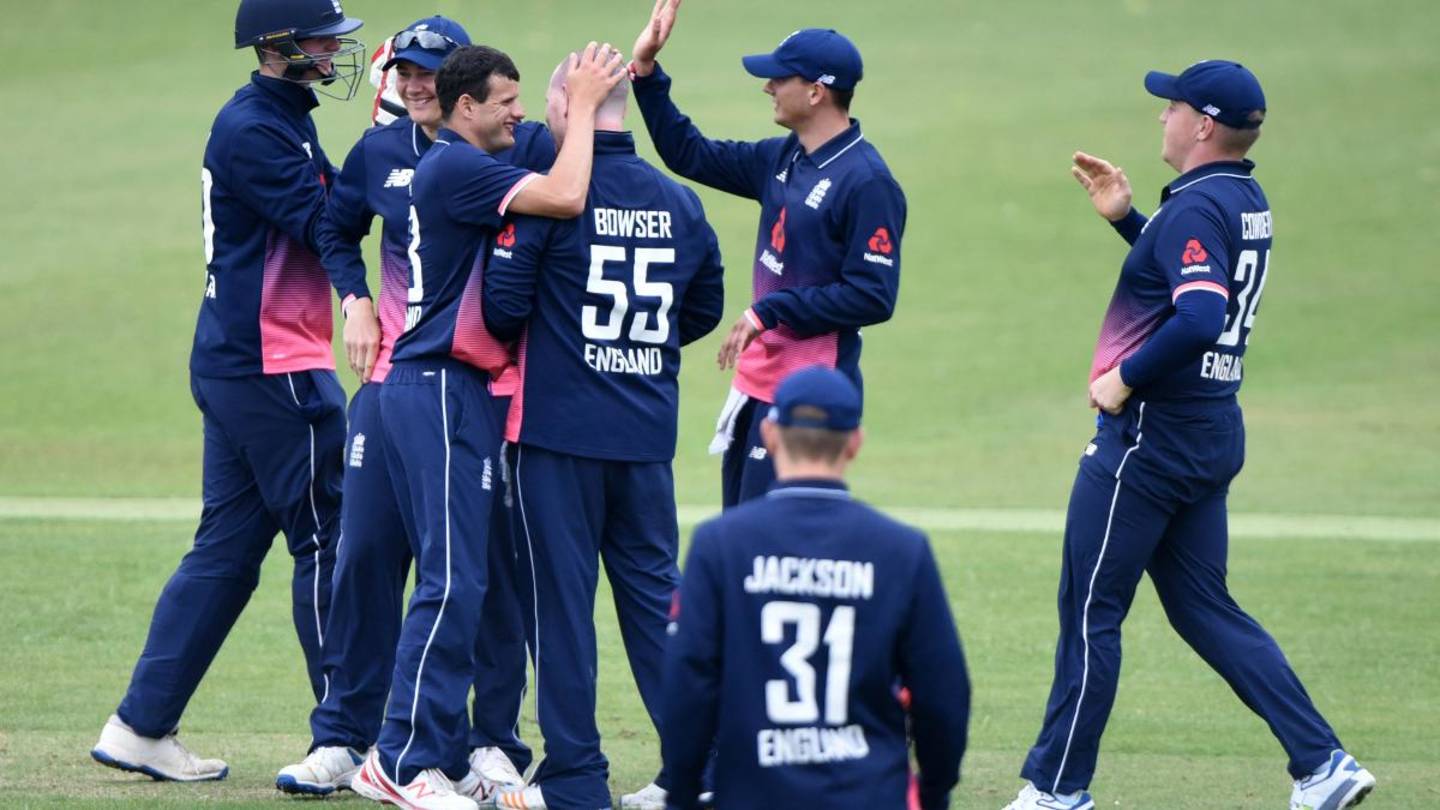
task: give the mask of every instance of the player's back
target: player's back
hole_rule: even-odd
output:
[[[804,802],[828,808],[904,808],[908,779],[906,718],[897,693],[902,684],[922,687],[929,696],[948,689],[953,710],[962,714],[969,690],[957,639],[929,545],[923,535],[852,499],[846,490],[831,482],[784,482],[765,497],[740,506],[698,529],[686,577],[701,576],[710,582],[720,604],[703,606],[703,590],[683,589],[678,620],[697,610],[714,610],[720,627],[717,793],[723,807],[785,807]]]
[[[723,273],[717,241],[697,196],[638,157],[629,133],[600,132],[596,135],[595,158],[585,214],[567,222],[519,216],[498,236],[487,266],[487,291],[517,276],[533,276],[533,307],[520,348],[522,384],[507,433],[508,438],[560,452],[614,460],[657,462],[674,458],[681,347],[712,330],[723,308]]]

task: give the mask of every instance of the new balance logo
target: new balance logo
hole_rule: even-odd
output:
[[[392,169],[389,174],[384,184],[383,188],[402,188],[409,187],[414,173],[414,169]]]
[[[818,209],[832,183],[830,179],[826,178],[819,181],[812,189],[809,193],[804,204],[813,209]]]
[[[362,433],[357,433],[352,442],[349,460],[349,467],[362,468],[363,464],[366,436]]]
[[[753,460],[764,460],[767,456],[767,451],[765,447],[761,446],[756,446],[751,448],[749,454],[749,458]]]

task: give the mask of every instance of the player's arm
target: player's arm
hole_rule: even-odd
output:
[[[777,138],[756,142],[710,140],[677,108],[670,96],[671,79],[654,60],[667,41],[674,26],[680,0],[656,0],[652,15],[638,36],[632,52],[631,73],[634,94],[657,152],[667,167],[676,174],[726,192],[758,200],[786,139]]]
[[[901,263],[901,240],[906,218],[906,201],[897,183],[891,177],[874,177],[851,194],[847,203],[845,232],[848,245],[840,270],[840,281],[830,284],[779,290],[765,296],[752,305],[751,311],[766,330],[782,324],[803,336],[822,334],[840,329],[861,327],[885,321],[892,316],[897,296]]]
[[[334,177],[319,226],[322,264],[341,298],[345,321],[343,339],[349,366],[363,382],[368,381],[379,351],[381,331],[373,300],[365,283],[366,269],[361,250],[361,241],[369,233],[375,214],[367,200],[367,163],[363,137],[348,154],[343,168]]]
[[[1128,243],[1133,245],[1147,222],[1147,218],[1132,206],[1132,189],[1123,170],[1098,157],[1077,151],[1073,156],[1072,174],[1087,192],[1096,210]]]
[[[572,55],[565,82],[568,105],[566,138],[548,174],[536,175],[517,189],[507,204],[516,213],[562,218],[576,217],[584,212],[593,162],[595,112],[599,105],[624,76],[620,55],[607,44],[602,47],[591,42],[582,55]]]
[[[707,552],[720,541],[711,524],[702,524],[695,532],[671,615],[673,632],[666,646],[664,687],[660,723],[662,756],[668,779],[668,806],[680,810],[697,809],[702,773],[717,729],[721,678],[722,594],[715,565]]]
[[[321,221],[326,205],[326,189],[310,157],[294,143],[292,138],[271,123],[258,121],[249,123],[233,133],[229,142],[228,164],[229,190],[277,229],[306,246],[317,255],[323,256],[327,250],[322,241],[330,236],[321,230]],[[341,299],[361,293],[369,296],[362,267],[359,274],[331,280]]]
[[[702,215],[699,221],[703,225],[706,256],[697,273],[687,288],[678,321],[680,345],[685,346],[709,334],[721,321],[724,311],[724,269],[717,237]]]
[[[1149,384],[1181,369],[1193,362],[1216,341],[1224,329],[1229,296],[1227,232],[1219,211],[1210,204],[1188,206],[1167,216],[1156,240],[1153,258],[1165,269],[1171,292],[1173,310],[1168,318],[1133,355],[1091,383],[1091,398],[1096,407],[1111,413],[1119,413],[1133,389]]]
[[[487,330],[500,341],[513,341],[520,336],[533,311],[537,277],[545,256],[552,226],[563,224],[557,221],[523,216],[512,219],[484,248],[488,254],[482,280],[482,312]]]
[[[915,574],[910,608],[899,642],[899,657],[902,682],[910,692],[911,731],[915,742],[921,808],[925,810],[938,810],[949,806],[949,793],[958,782],[961,761],[966,750],[970,700],[970,686],[965,660],[942,581],[928,541],[924,545]]]

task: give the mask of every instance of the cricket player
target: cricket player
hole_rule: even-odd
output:
[[[624,127],[629,82],[618,84],[596,113],[593,172],[584,216],[566,221],[518,216],[496,237],[484,279],[484,314],[491,331],[501,339],[519,338],[521,386],[511,405],[506,438],[515,445],[515,489],[521,523],[520,580],[531,585],[526,613],[537,684],[537,713],[547,752],[529,788],[500,795],[502,808],[609,808],[608,767],[596,725],[594,602],[602,558],[610,581],[631,670],[652,722],[658,717],[667,610],[678,579],[678,530],[671,465],[676,446],[681,348],[714,330],[723,313],[723,269],[718,243],[697,196],[637,156],[632,135]],[[567,102],[565,64],[551,75],[546,117],[557,142],[592,136],[574,127],[575,108]],[[622,807],[663,807],[664,791],[658,784],[622,799]]]
[[[493,494],[502,483],[499,456],[501,434],[491,390],[491,381],[509,365],[509,349],[483,330],[480,293],[485,259],[482,250],[509,211],[570,218],[584,211],[592,159],[592,134],[596,107],[623,75],[618,52],[592,44],[567,67],[574,138],[560,149],[550,175],[542,175],[504,163],[489,154],[515,145],[515,129],[525,115],[519,100],[519,72],[506,54],[484,46],[459,47],[447,56],[435,78],[442,120],[433,145],[420,159],[411,180],[409,216],[409,280],[404,333],[398,338],[380,397],[387,460],[414,557],[418,581],[402,624],[385,721],[352,787],[367,798],[414,808],[471,810],[476,790],[467,757],[466,697],[475,672],[475,647],[488,580],[487,549]]]
[[[946,808],[966,745],[970,690],[964,659],[943,585],[927,537],[853,499],[842,477],[861,447],[861,394],[844,373],[813,366],[790,375],[779,386],[761,422],[762,437],[778,472],[778,484],[766,494],[696,528],[674,610],[666,662],[662,728],[663,763],[673,785],[670,808],[693,809],[711,739],[717,740],[716,799],[718,808],[800,807],[847,808],[904,808],[909,782],[906,717],[898,692],[908,688],[911,732],[915,740],[920,807]]]
[[[158,598],[147,639],[127,692],[91,753],[102,764],[164,780],[194,781],[224,778],[229,770],[223,761],[196,757],[174,736],[183,710],[257,584],[261,564],[277,533],[283,531],[294,560],[293,615],[316,700],[326,693],[321,657],[340,493],[340,454],[345,432],[344,395],[333,370],[331,310],[319,223],[335,172],[320,145],[310,112],[317,104],[316,93],[338,83],[349,99],[358,80],[364,45],[346,37],[363,24],[345,16],[338,0],[241,0],[236,18],[235,47],[254,47],[260,64],[249,82],[226,103],[214,121],[203,159],[201,195],[206,274],[190,363],[192,394],[204,418],[203,511],[193,545]],[[330,278],[342,298],[370,303],[362,274]]]
[[[1177,76],[1151,71],[1143,81],[1148,92],[1169,102],[1162,113],[1164,161],[1180,173],[1161,193],[1161,205],[1149,220],[1131,206],[1131,189],[1123,171],[1100,159],[1076,152],[1073,171],[1097,210],[1131,246],[1103,323],[1091,373],[1090,399],[1101,412],[1098,431],[1083,453],[1069,503],[1058,601],[1060,620],[1053,685],[1040,734],[1020,773],[1028,782],[1008,810],[1082,810],[1096,806],[1087,789],[1095,769],[1100,740],[1115,696],[1120,668],[1120,628],[1142,573],[1148,572],[1173,628],[1269,726],[1286,751],[1294,783],[1291,810],[1332,810],[1357,804],[1373,787],[1376,779],[1345,752],[1270,635],[1237,605],[1227,589],[1227,491],[1244,460],[1244,425],[1236,397],[1243,378],[1243,359],[1268,274],[1273,232],[1270,207],[1245,155],[1259,137],[1267,106],[1257,77],[1238,63],[1216,60],[1196,63]]]
[[[281,791],[321,796],[348,787],[367,750],[377,738],[392,674],[403,609],[402,598],[411,555],[387,463],[378,393],[391,365],[394,343],[403,329],[409,276],[408,261],[410,186],[418,160],[430,148],[441,124],[434,77],[445,56],[471,41],[462,25],[442,16],[422,18],[386,41],[392,45],[388,61],[375,67],[391,76],[405,115],[386,126],[369,129],[353,147],[331,189],[325,225],[335,232],[325,263],[364,276],[360,245],[377,215],[382,219],[379,304],[380,340],[373,353],[359,353],[350,363],[363,382],[350,404],[341,521],[326,634],[325,667],[331,690],[311,714],[312,746],[304,761],[281,769],[275,782]],[[491,792],[496,784],[520,786],[532,755],[515,730],[526,679],[524,633],[513,576],[514,552],[508,530],[508,511],[501,503],[494,509],[489,563],[496,573],[486,594],[485,619],[478,649],[470,763]],[[493,153],[503,161],[537,171],[548,171],[555,158],[555,144],[542,124],[523,121],[515,127],[515,146]],[[497,397],[497,408],[508,409],[509,396]],[[361,314],[347,318],[347,332]]]
[[[711,452],[723,452],[723,504],[728,507],[763,494],[774,480],[773,465],[760,438],[760,424],[780,378],[812,363],[839,369],[860,388],[860,328],[890,319],[898,291],[901,239],[906,217],[905,195],[849,110],[855,88],[863,74],[862,56],[850,40],[832,30],[806,29],[790,34],[773,53],[743,57],[749,73],[767,80],[763,90],[774,99],[774,120],[791,134],[754,142],[707,140],[670,99],[670,79],[654,60],[672,31],[680,0],[658,0],[650,21],[636,40],[631,68],[635,95],[658,153],[671,170],[691,180],[759,202],[761,208],[753,272],[753,303],[734,324],[718,355],[720,369],[736,367],[733,389],[721,414]]]

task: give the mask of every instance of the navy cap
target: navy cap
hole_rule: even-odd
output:
[[[821,83],[839,90],[852,90],[863,77],[863,64],[860,53],[849,39],[831,29],[810,28],[797,31],[785,38],[772,53],[746,56],[742,58],[742,64],[749,73],[760,78],[785,78],[798,75],[809,81]]]
[[[789,375],[780,384],[775,393],[775,402],[767,415],[768,419],[782,426],[817,428],[835,431],[850,431],[859,427],[861,412],[861,395],[857,388],[846,376],[835,370],[819,366],[812,366]]]
[[[471,41],[465,29],[457,22],[443,16],[437,15],[418,20],[396,35],[395,41],[396,49],[390,59],[382,66],[382,70],[388,70],[400,60],[411,61],[425,70],[437,71],[447,55],[458,47],[471,45]],[[399,46],[403,40],[406,46]]]
[[[1160,98],[1183,101],[1201,112],[1230,127],[1238,129],[1257,129],[1263,121],[1266,103],[1259,81],[1251,71],[1238,63],[1222,60],[1208,60],[1193,64],[1177,76],[1154,71],[1146,75],[1144,85],[1147,91]]]

